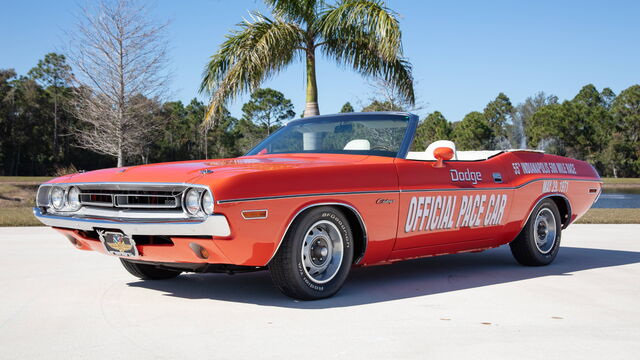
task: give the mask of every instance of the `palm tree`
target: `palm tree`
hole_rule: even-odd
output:
[[[226,102],[245,92],[250,92],[258,88],[263,81],[281,71],[295,60],[306,59],[307,94],[304,116],[319,115],[316,75],[316,49],[342,66],[347,66],[364,75],[386,79],[411,105],[415,102],[410,63],[402,55],[401,32],[396,14],[380,0],[340,0],[333,6],[322,0],[264,0],[273,12],[273,19],[258,12],[251,13],[252,21],[244,20],[229,34],[217,53],[213,55],[205,70],[200,91],[212,94],[211,102],[205,119],[208,123]]]

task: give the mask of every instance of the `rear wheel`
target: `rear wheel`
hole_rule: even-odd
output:
[[[550,199],[545,199],[537,205],[522,231],[515,240],[510,243],[511,252],[515,258],[520,264],[530,266],[538,266],[550,264],[555,258],[559,250],[561,235],[561,224],[559,211],[554,201]]]
[[[177,270],[173,270],[163,269],[157,267],[153,265],[136,263],[130,261],[126,259],[120,258],[122,264],[127,271],[131,274],[143,280],[160,280],[174,278],[181,274],[181,271]]]
[[[344,283],[349,273],[353,257],[353,244],[351,227],[343,213],[338,209],[331,207],[318,207],[310,210],[294,222],[284,239],[279,250],[269,265],[270,272],[275,285],[286,295],[290,297],[305,300],[313,300],[329,297],[338,292]]]

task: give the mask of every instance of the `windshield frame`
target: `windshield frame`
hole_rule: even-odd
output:
[[[335,114],[316,116],[294,120],[289,122],[256,145],[243,156],[253,156],[257,155],[257,149],[261,148],[269,139],[285,129],[289,126],[310,123],[329,122],[336,121],[336,118],[343,121],[361,121],[378,120],[382,118],[399,117],[407,120],[407,127],[398,151],[394,157],[397,158],[405,158],[413,141],[418,122],[418,116],[414,114],[406,112],[367,112],[365,113],[353,113]],[[330,152],[314,152],[314,154],[334,154]],[[384,155],[375,155],[371,154],[368,156],[378,156],[389,157]],[[286,154],[300,154],[296,152],[285,153]],[[301,154],[307,154],[306,152]]]

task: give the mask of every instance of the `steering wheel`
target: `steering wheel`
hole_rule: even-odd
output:
[[[384,146],[380,145],[375,145],[370,148],[370,150],[387,151],[391,152],[392,150]]]

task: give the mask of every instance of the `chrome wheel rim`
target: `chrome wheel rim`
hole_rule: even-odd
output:
[[[556,220],[551,210],[547,208],[543,208],[537,214],[534,225],[534,236],[537,249],[543,254],[549,253],[554,247],[556,240]]]
[[[325,220],[320,220],[309,227],[306,233],[302,244],[301,255],[303,265],[303,269],[308,278],[315,283],[319,284],[323,284],[328,282],[334,278],[340,269],[344,253],[343,244],[343,237],[336,225],[329,221]]]

